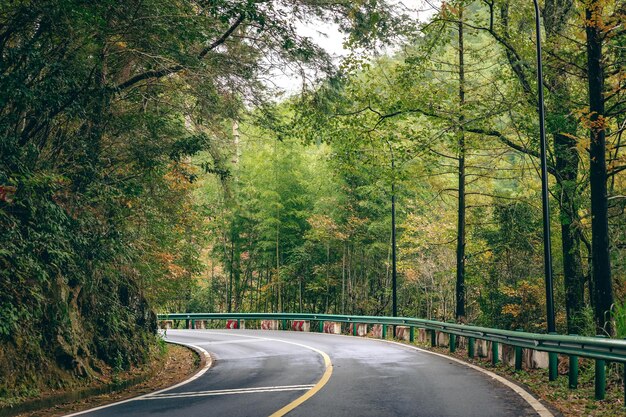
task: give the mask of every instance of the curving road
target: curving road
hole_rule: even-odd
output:
[[[175,387],[109,406],[74,414],[95,417],[130,416],[135,417],[152,416],[195,417],[206,416],[277,417],[287,414],[291,417],[344,416],[411,416],[434,417],[453,416],[476,417],[553,416],[542,405],[517,386],[506,386],[492,377],[446,357],[399,344],[370,339],[313,333],[243,330],[168,330],[167,339],[174,342],[193,345],[211,353],[211,369],[194,379]]]

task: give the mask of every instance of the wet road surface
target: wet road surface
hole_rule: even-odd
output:
[[[287,414],[291,417],[336,416],[367,416],[478,417],[551,416],[540,404],[537,410],[513,390],[485,374],[449,359],[402,345],[364,338],[300,332],[244,330],[167,330],[167,340],[192,345],[210,352],[212,361],[210,369],[195,379],[179,386],[104,408],[73,414],[94,417],[130,416],[135,417],[159,416],[188,417],[226,416],[241,417],[277,417]]]

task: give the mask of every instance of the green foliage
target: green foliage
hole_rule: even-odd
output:
[[[239,212],[246,220],[245,225],[219,235],[234,242],[246,240],[245,232],[266,221],[262,235],[272,237],[262,241],[248,240],[249,246],[232,256],[220,250],[225,268],[241,266],[236,259],[250,255],[243,293],[269,297],[270,303],[249,303],[250,308],[285,309],[281,297],[292,301],[292,309],[321,310],[376,313],[389,311],[389,204],[391,184],[395,185],[399,211],[400,312],[445,320],[454,318],[454,256],[458,179],[459,134],[464,137],[467,220],[465,258],[468,320],[490,326],[545,331],[545,309],[540,182],[536,169],[538,152],[533,46],[528,40],[529,4],[465,2],[465,102],[459,105],[458,25],[459,7],[447,5],[424,26],[422,32],[393,57],[385,56],[369,60],[353,55],[343,63],[342,70],[319,87],[268,111],[267,107],[248,122],[269,131],[266,135],[287,143],[299,137],[310,149],[323,144],[328,150],[323,172],[310,178],[316,184],[320,178],[332,178],[313,197],[303,208],[310,226],[303,238],[281,242],[276,233],[284,222],[273,213],[289,192],[277,186],[283,179],[261,178],[269,171],[267,154],[243,148],[255,154],[233,177],[246,183],[246,199],[255,207],[224,202],[236,217]],[[583,159],[586,153],[584,120],[576,120],[576,105],[586,99],[585,77],[565,69],[563,62],[584,66],[575,47],[577,17],[568,11],[562,15],[546,6],[548,56],[546,62],[548,125],[552,153],[549,160],[552,214],[551,222],[558,331],[591,332],[588,306],[593,280],[589,275],[589,208]],[[614,204],[613,262],[621,268],[622,223],[623,205]],[[284,243],[295,256],[271,260],[273,252],[282,252]],[[285,170],[297,177],[301,166],[280,166],[281,178]],[[620,272],[615,284],[623,299],[623,276]],[[261,167],[250,183],[245,172]],[[220,297],[231,298],[227,282]],[[612,184],[623,191],[623,181],[616,179]],[[251,215],[268,203],[270,208]],[[255,250],[266,254],[256,258]],[[390,167],[393,153],[395,168]]]
[[[626,338],[626,304],[614,304],[613,309],[612,316],[615,321],[615,336],[620,339]]]
[[[204,244],[204,208],[194,200],[195,184],[201,173],[189,158],[200,153],[211,155],[207,164],[226,181],[228,176],[219,142],[229,137],[226,128],[246,110],[242,102],[261,102],[267,97],[258,77],[266,72],[269,60],[277,65],[297,63],[313,70],[332,71],[328,55],[308,39],[298,35],[294,22],[309,22],[312,17],[337,20],[347,32],[359,27],[354,39],[374,38],[377,31],[366,31],[364,21],[381,27],[380,19],[371,20],[368,15],[390,16],[387,4],[341,2],[281,1],[264,2],[236,1],[112,1],[54,0],[7,2],[0,4],[0,192],[0,333],[0,392],[9,397],[25,386],[52,387],[91,378],[106,367],[119,371],[144,363],[155,341],[155,310],[182,310],[202,292],[195,280],[203,268],[200,258]],[[290,256],[307,227],[302,188],[287,175],[280,191],[293,192],[276,206],[286,213],[283,233],[288,245],[283,256]],[[261,242],[268,241],[272,218],[260,228]],[[247,218],[233,222],[233,234],[245,231]],[[189,308],[213,308],[212,304],[200,303]]]
[[[412,20],[384,1],[199,1],[30,0],[0,4],[0,231],[0,364],[0,392],[6,397],[92,377],[105,367],[119,372],[144,362],[156,342],[154,311],[293,311],[391,314],[391,196],[396,197],[400,313],[444,320],[454,318],[459,155],[465,157],[467,320],[484,325],[540,331],[544,330],[543,266],[534,73],[534,49],[528,33],[529,4],[465,2],[465,101],[459,103],[458,27],[459,7],[447,3],[415,34]],[[590,114],[579,104],[587,100],[587,80],[576,28],[585,24],[572,9],[561,15],[545,4],[547,119],[551,143],[550,170],[557,318],[559,328],[594,334],[588,303],[593,290],[591,218],[587,183]],[[624,335],[624,204],[623,71],[608,70],[605,76],[609,234],[617,299],[613,311],[618,335]],[[327,53],[297,31],[300,24],[333,21],[348,35],[346,45],[366,49],[395,39],[405,41],[395,55],[368,59],[354,52],[336,71]],[[275,70],[290,67],[328,76],[324,82],[276,105],[261,80]],[[607,68],[620,68],[624,35],[615,29],[624,12],[609,2],[602,16]]]

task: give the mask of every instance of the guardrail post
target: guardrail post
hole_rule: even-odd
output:
[[[415,340],[415,328],[412,326],[409,327],[410,331],[409,338],[410,343],[413,343]]]
[[[523,352],[522,347],[518,346],[515,346],[515,370],[518,371],[522,370],[523,356]]]
[[[469,359],[470,358],[474,358],[475,354],[475,338],[473,337],[469,337],[468,340],[468,348],[467,350]]]
[[[288,330],[287,324],[287,320],[285,319],[283,319],[282,322],[282,330]]]
[[[436,347],[437,345],[437,341],[436,332],[434,329],[430,331],[431,337],[431,347]]]
[[[522,364],[524,360],[522,348],[521,346],[515,346],[515,370],[517,371],[521,371],[522,369]],[[525,330],[523,329],[515,329],[516,332],[522,332]]]
[[[448,333],[449,341],[449,351],[450,353],[454,353],[456,350],[456,335],[452,334],[453,333]],[[450,323],[456,323],[452,320],[451,320],[447,322]]]
[[[241,327],[240,319],[237,319],[237,329],[240,329]]]
[[[569,389],[576,389],[578,384],[579,364],[578,355],[569,355],[569,361],[568,384]],[[575,337],[579,335],[576,334],[570,334],[569,336]]]
[[[523,354],[522,347],[518,346],[515,346],[515,370],[518,371],[522,370],[523,356]],[[521,332],[524,330],[522,329],[516,329],[517,332]]]
[[[602,400],[605,398],[606,382],[606,362],[603,360],[595,360],[595,396],[596,400]]]
[[[549,358],[549,379],[550,381],[554,381],[557,379],[558,375],[558,354],[553,352],[549,352],[548,354]]]
[[[578,384],[578,380],[579,366],[578,356],[574,355],[569,355],[569,381],[568,385],[570,389],[576,389]]]
[[[492,341],[492,364],[493,366],[497,365],[499,357],[498,352],[499,354],[498,346],[498,342]]]
[[[352,322],[352,334],[353,336],[357,336],[357,324],[356,322]]]
[[[548,353],[549,359],[549,379],[550,381],[554,381],[557,379],[558,375],[558,354],[554,352],[550,352]],[[552,332],[548,334],[555,335],[558,333]]]
[[[387,339],[387,325],[384,324],[380,325],[382,326],[382,339]]]
[[[192,319],[191,322],[191,328],[194,329],[195,329],[195,319]]]
[[[324,321],[320,321],[319,324],[319,332],[322,333],[324,332]]]
[[[602,400],[605,398],[606,386],[606,360],[595,359],[595,400]],[[596,337],[604,338],[606,336],[600,335]]]

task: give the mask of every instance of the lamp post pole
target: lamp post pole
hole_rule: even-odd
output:
[[[543,225],[544,261],[546,296],[547,322],[547,329],[549,333],[556,332],[554,307],[553,280],[551,250],[550,225],[550,214],[547,169],[547,150],[545,130],[545,118],[542,65],[540,12],[538,0],[534,0],[536,31],[537,78],[538,92],[538,107],[540,134],[540,144],[542,191]]]

